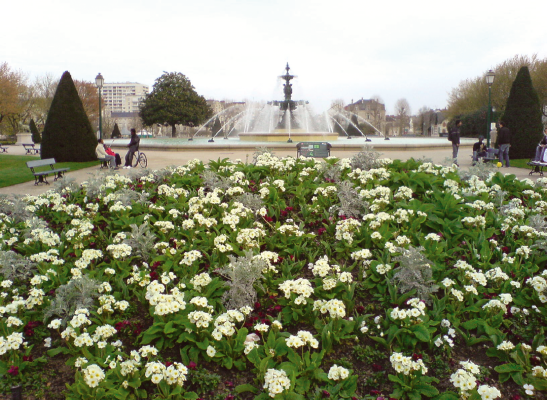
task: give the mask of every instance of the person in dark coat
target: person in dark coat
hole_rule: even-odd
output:
[[[484,158],[487,154],[486,148],[484,143],[483,142],[484,138],[483,136],[479,136],[479,141],[474,144],[473,147],[473,163],[477,162],[480,158]]]
[[[501,128],[498,134],[499,156],[499,162],[503,165],[505,160],[505,167],[510,167],[509,156],[509,151],[511,144],[511,133],[505,122],[501,120],[500,125]]]
[[[136,133],[136,131],[133,127],[131,130],[131,138],[130,142],[127,147],[129,147],[129,151],[127,153],[125,157],[125,166],[122,168],[132,168],[132,167],[131,163],[133,158],[134,153],[138,150],[140,141],[140,139]]]
[[[461,119],[460,121],[459,119],[455,121],[455,125],[452,129],[449,134],[450,136],[450,141],[452,142],[453,154],[453,163],[459,166],[458,161],[457,159],[459,150],[460,142],[460,128],[462,124]]]

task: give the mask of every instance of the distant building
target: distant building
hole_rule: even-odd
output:
[[[360,126],[364,123],[363,119],[372,125],[381,132],[385,132],[386,124],[386,110],[384,104],[374,99],[363,99],[361,99],[344,107],[345,110],[358,115],[358,119]],[[371,127],[372,133],[375,132]]]
[[[107,109],[112,113],[138,113],[139,109],[140,103],[149,92],[149,87],[143,84],[130,82],[124,83],[105,83],[102,89],[102,96],[105,102]]]

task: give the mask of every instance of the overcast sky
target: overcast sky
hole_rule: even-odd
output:
[[[283,100],[283,95],[278,76],[283,74],[287,61],[297,78],[293,82],[293,99],[309,101],[317,111],[326,110],[333,99],[342,99],[347,103],[376,95],[383,99],[390,114],[399,98],[408,99],[413,113],[423,106],[442,108],[446,106],[448,93],[463,80],[481,75],[494,66],[517,54],[547,57],[547,4],[542,1],[475,1],[324,0],[95,0],[90,2],[59,0],[6,0],[2,6],[0,60],[28,74],[30,80],[49,72],[59,77],[67,69],[74,79],[93,81],[100,71],[108,82],[137,82],[151,85],[164,72],[181,72],[189,78],[199,94],[208,99],[227,100]]]

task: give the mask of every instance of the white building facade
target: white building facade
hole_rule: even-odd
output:
[[[105,104],[109,111],[113,113],[138,113],[140,103],[149,92],[149,87],[143,84],[130,82],[124,83],[104,83],[102,94]]]

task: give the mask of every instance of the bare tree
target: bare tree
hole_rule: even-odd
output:
[[[395,114],[398,120],[400,129],[398,134],[402,135],[406,126],[408,126],[409,122],[409,116],[411,115],[411,111],[410,106],[406,98],[402,98],[397,100],[395,104]]]
[[[45,75],[36,77],[33,85],[35,93],[35,98],[33,116],[38,125],[44,126],[49,109],[59,82],[59,78],[50,73],[46,73]]]

